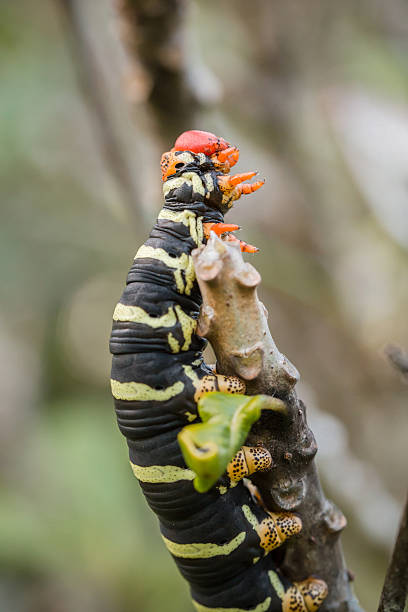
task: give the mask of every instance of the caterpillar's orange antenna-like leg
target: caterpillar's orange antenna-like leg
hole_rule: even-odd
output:
[[[219,162],[220,163],[224,163],[228,161],[230,166],[234,165],[238,162],[239,158],[239,150],[235,147],[230,147],[226,149],[225,149],[217,154],[217,158]]]
[[[211,231],[215,232],[218,237],[227,232],[237,231],[241,227],[235,224],[215,223],[204,223],[203,225],[205,237],[208,239]]]
[[[254,177],[258,173],[254,171],[250,171],[252,172],[242,173],[232,175],[218,176],[218,184],[221,190],[224,192],[234,188],[237,184],[238,185],[244,181],[248,180]]]
[[[255,253],[259,252],[259,248],[253,245],[251,245],[243,241],[240,241],[240,247],[242,252],[251,253]]]
[[[251,172],[241,173],[237,174],[223,177],[226,183],[231,187],[238,185],[238,184],[250,179],[256,176],[257,172],[255,171],[249,171]]]
[[[227,241],[235,242],[239,242],[241,251],[244,252],[251,253],[255,253],[259,252],[259,250],[256,246],[252,245],[249,244],[241,240],[240,240],[231,234],[229,234],[226,238]]]
[[[223,204],[226,204],[229,209],[232,206],[233,202],[240,198],[242,194],[249,194],[254,192],[264,185],[265,180],[258,180],[251,184],[242,184],[243,181],[255,176],[256,172],[250,172],[233,175],[220,175],[217,179],[219,188],[223,194]]]
[[[238,185],[237,188],[241,193],[246,195],[254,192],[264,185],[265,181],[263,180],[258,180],[251,184]]]

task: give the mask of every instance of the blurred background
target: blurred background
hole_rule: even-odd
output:
[[[407,485],[408,390],[384,356],[384,346],[391,342],[408,348],[407,306],[408,302],[408,6],[404,0],[345,0],[341,2],[285,0],[119,0],[2,0],[0,4],[0,174],[2,194],[1,241],[0,381],[2,389],[0,443],[0,609],[9,612],[190,612],[188,590],[162,545],[156,521],[148,510],[127,462],[126,444],[116,427],[108,383],[110,364],[108,345],[112,311],[120,295],[131,260],[162,204],[159,160],[181,131],[195,128],[214,132],[242,148],[238,172],[256,169],[268,182],[257,194],[240,201],[227,219],[243,226],[242,237],[262,249],[252,260],[264,278],[260,294],[268,309],[271,331],[278,345],[302,372],[299,393],[306,403],[319,446],[318,464],[327,494],[341,507],[350,522],[342,537],[349,569],[355,574],[357,595],[368,612],[376,608]]]

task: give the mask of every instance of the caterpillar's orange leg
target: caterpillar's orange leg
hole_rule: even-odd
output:
[[[228,241],[238,241],[242,252],[254,253],[259,251],[258,248],[245,242],[240,240],[228,232],[236,231],[240,229],[240,226],[234,224],[216,223],[203,223],[204,231],[204,235],[208,240],[211,230],[215,232],[217,236],[221,236],[225,233],[229,234],[224,238]]]
[[[230,168],[238,162],[239,158],[239,150],[233,146],[211,156],[211,159],[215,168],[225,173],[229,172]]]
[[[322,580],[311,577],[301,582],[295,582],[293,586],[286,591],[282,601],[282,612],[316,612],[328,594],[328,589],[326,583]]]
[[[258,180],[251,184],[238,185],[237,188],[240,192],[240,196],[242,193],[246,195],[254,192],[263,186],[265,182],[264,180]]]
[[[250,194],[257,190],[264,184],[264,180],[258,180],[251,184],[242,184],[242,181],[252,177],[257,173],[250,172],[234,175],[218,176],[217,180],[219,188],[223,194],[222,202],[229,208],[232,206],[233,202],[240,198],[242,194]]]
[[[235,231],[240,229],[240,226],[235,224],[215,223],[204,223],[203,225],[205,238],[208,239],[211,231],[215,232],[218,237],[225,233]]]
[[[258,172],[252,171],[251,172],[235,174],[235,175],[222,176],[218,177],[218,185],[222,191],[226,191],[245,181],[250,179],[254,177]]]
[[[240,240],[230,233],[225,239],[228,241],[235,242],[239,242],[241,251],[244,252],[250,253],[254,253],[259,252],[259,250],[256,246],[252,245]]]
[[[238,161],[239,157],[239,151],[236,147],[232,146],[218,153],[217,158],[220,163],[223,163],[228,160],[232,159],[235,163]],[[233,165],[235,164],[230,164]]]
[[[249,172],[247,173],[242,173],[234,175],[218,176],[217,180],[220,190],[225,194],[230,195],[234,195],[234,200],[239,198],[243,194],[249,194],[259,189],[266,182],[263,180],[258,180],[251,184],[240,184],[256,175],[258,172]]]
[[[260,492],[257,486],[253,484],[250,480],[245,481],[245,485],[249,491],[253,500],[255,503],[257,505],[267,512],[268,512],[268,509],[267,509]]]
[[[254,447],[243,446],[233,458],[226,469],[231,482],[238,482],[244,478],[258,471],[264,471],[270,468],[272,464],[272,459],[268,450],[262,446]]]

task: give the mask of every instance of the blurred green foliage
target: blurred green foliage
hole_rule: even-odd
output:
[[[115,610],[160,610],[167,592],[172,591],[172,597],[165,606],[173,612],[190,609],[182,579],[171,565],[161,542],[157,522],[150,512],[146,512],[145,504],[130,469],[124,469],[128,459],[125,444],[119,435],[112,435],[116,428],[108,395],[94,394],[88,397],[71,396],[43,407],[49,415],[32,428],[29,438],[20,450],[18,466],[10,471],[0,510],[0,562],[9,575],[46,583],[54,580],[65,582],[82,591],[90,587],[98,593],[91,610],[106,599]],[[70,601],[57,605],[57,609],[72,610]],[[37,609],[27,601],[27,610]]]

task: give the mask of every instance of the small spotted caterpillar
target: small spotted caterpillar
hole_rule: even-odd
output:
[[[230,456],[226,471],[210,486],[198,486],[195,472],[187,466],[181,448],[189,443],[183,432],[201,421],[204,411],[200,411],[201,401],[209,413],[222,400],[226,406],[229,399],[247,406],[255,399],[244,396],[246,386],[239,378],[218,375],[204,363],[202,352],[206,342],[195,333],[202,298],[195,277],[191,252],[207,241],[211,231],[228,240],[238,241],[232,233],[238,226],[224,223],[224,215],[241,195],[253,192],[262,186],[263,181],[242,184],[257,173],[229,175],[230,168],[238,161],[239,151],[224,140],[206,132],[189,131],[180,136],[171,150],[162,156],[164,206],[148,239],[138,250],[128,275],[126,288],[114,312],[110,348],[113,358],[111,385],[119,428],[127,440],[131,465],[150,507],[158,517],[164,542],[190,587],[196,612],[311,612],[317,610],[327,594],[326,583],[313,577],[294,584],[280,573],[269,553],[302,529],[300,517],[289,513],[267,513],[254,499],[242,480],[255,472],[270,468],[271,457],[265,448],[244,446],[234,455]],[[255,253],[257,248],[240,241],[241,250]]]

